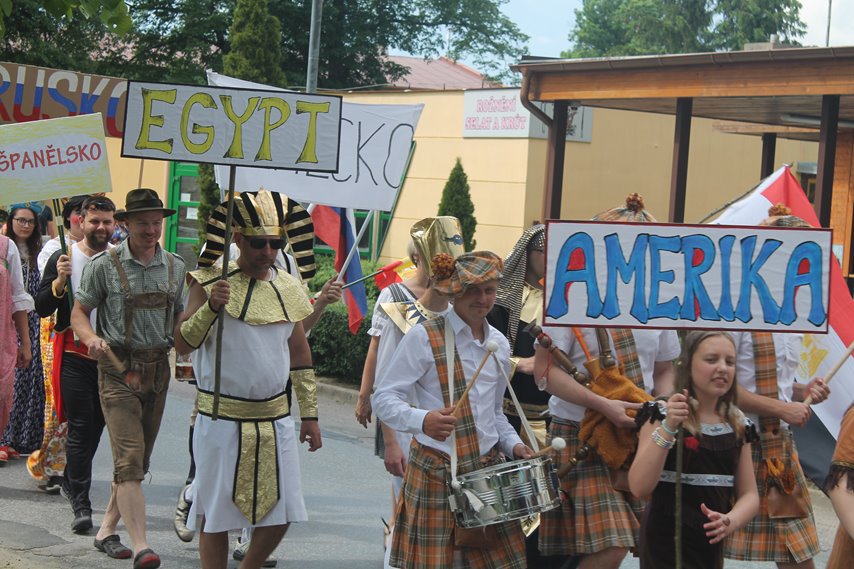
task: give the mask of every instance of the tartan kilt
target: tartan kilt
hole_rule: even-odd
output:
[[[752,453],[754,472],[757,476],[757,486],[760,499],[760,510],[758,515],[749,523],[726,540],[724,544],[724,554],[726,558],[741,560],[792,563],[800,563],[808,560],[819,554],[820,548],[807,483],[798,459],[791,431],[787,428],[781,428],[783,440],[783,462],[792,465],[795,477],[795,484],[802,487],[809,504],[809,516],[805,518],[781,519],[772,520],[768,516],[767,496],[764,481],[758,478],[758,472],[762,458],[762,452],[760,444],[753,443]]]
[[[609,469],[597,454],[592,453],[585,459],[580,461],[561,482],[561,490],[566,494],[558,508],[542,513],[539,531],[539,548],[542,555],[583,555],[596,553],[612,547],[633,548],[638,543],[640,526],[639,521],[645,502],[630,495],[613,489]],[[564,438],[567,444],[565,449],[554,456],[555,465],[558,469],[572,457],[580,445],[578,439],[579,423],[552,419],[549,441],[558,436]]]
[[[390,566],[402,569],[454,569],[454,536],[455,520],[450,508],[448,487],[449,473],[449,462],[446,456],[419,443],[413,439],[401,497],[399,501],[391,549]],[[488,549],[460,548],[467,569],[524,569],[526,565],[526,555],[524,538],[520,522],[516,520],[495,525],[501,542],[497,547]]]

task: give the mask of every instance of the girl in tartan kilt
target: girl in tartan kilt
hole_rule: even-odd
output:
[[[561,488],[566,497],[558,508],[541,514],[539,549],[543,556],[564,555],[583,556],[579,569],[617,569],[629,550],[637,545],[640,516],[644,506],[643,501],[632,496],[626,485],[612,482],[612,476],[625,478],[626,470],[612,471],[598,455],[591,453],[562,479]],[[599,412],[617,426],[634,429],[635,423],[625,412],[640,405],[600,397],[580,384],[562,369],[552,363],[548,350],[538,347],[536,351],[534,377],[547,380],[545,388],[552,396],[549,402],[549,411],[551,415],[550,438],[561,437],[567,442],[566,448],[554,456],[555,467],[559,469],[571,459],[582,444],[578,435],[585,410],[589,408]],[[637,329],[613,329],[608,331],[610,347],[624,376],[648,393],[668,395],[672,391],[674,374],[672,362],[681,352],[677,335],[671,330]],[[600,356],[598,344],[594,330],[544,327],[553,344],[565,352],[576,367],[582,371],[584,362]],[[628,195],[624,206],[604,211],[592,219],[600,221],[655,222],[654,217],[644,209],[642,198],[637,194]]]
[[[725,556],[732,559],[776,562],[780,569],[793,568],[812,569],[814,564],[812,559],[820,550],[812,508],[804,474],[799,462],[790,426],[804,426],[811,415],[810,407],[801,402],[810,394],[815,405],[824,401],[830,393],[822,378],[815,378],[805,384],[794,383],[803,336],[799,334],[733,333],[738,352],[736,377],[740,387],[738,395],[739,406],[759,427],[761,441],[753,446],[753,459],[760,499],[760,513],[754,520],[727,541]],[[769,509],[768,493],[774,489],[786,497],[799,488],[802,492],[804,511],[797,517],[776,517]],[[804,220],[792,215],[786,206],[779,204],[769,209],[769,216],[759,225],[777,227],[811,227]]]
[[[760,513],[747,526],[730,537],[726,543],[725,554],[726,558],[753,561],[776,562],[779,568],[814,568],[813,558],[820,550],[813,513],[805,478],[797,456],[797,452],[789,425],[802,426],[809,420],[810,408],[801,402],[808,394],[812,394],[814,403],[822,402],[830,392],[821,378],[814,379],[808,384],[795,385],[794,376],[798,363],[798,350],[803,336],[799,334],[781,334],[737,332],[732,334],[737,346],[737,372],[739,406],[759,427],[760,440],[753,447],[753,460],[760,500]],[[774,487],[787,494],[800,487],[807,510],[800,517],[772,518],[769,511],[768,492]],[[775,463],[782,467],[782,475],[774,476],[768,469]]]
[[[455,261],[445,254],[434,257],[435,290],[455,299],[453,311],[418,325],[404,336],[387,368],[380,371],[379,386],[373,399],[376,416],[394,429],[414,434],[393,536],[390,564],[401,569],[520,569],[526,567],[524,538],[519,521],[502,522],[477,533],[491,538],[488,542],[464,543],[465,532],[458,528],[450,508],[448,485],[452,477],[451,467],[456,456],[456,475],[471,472],[499,462],[501,453],[514,458],[530,458],[533,453],[521,440],[502,412],[504,387],[503,376],[494,361],[487,361],[456,417],[451,404],[458,401],[492,341],[498,346],[497,359],[509,372],[509,345],[503,335],[488,324],[485,317],[494,304],[502,266],[501,258],[490,252],[474,252],[462,255]],[[454,351],[453,370],[446,364],[451,341]],[[411,391],[415,394],[420,408],[411,407],[408,402]]]

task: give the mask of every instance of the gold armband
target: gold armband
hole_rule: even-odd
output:
[[[192,316],[181,324],[180,331],[182,337],[187,344],[196,350],[205,340],[211,327],[219,314],[211,308],[209,302],[205,302]]]
[[[317,420],[318,416],[316,375],[314,368],[309,367],[305,368],[290,369],[290,375],[299,405],[301,420]]]
[[[64,284],[61,291],[57,291],[57,279],[52,282],[51,288],[53,296],[58,299],[62,298],[66,295],[67,289],[67,280],[65,286]]]

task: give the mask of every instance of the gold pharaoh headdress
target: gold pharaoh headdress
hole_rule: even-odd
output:
[[[310,215],[299,203],[283,194],[260,189],[256,192],[243,192],[235,196],[232,229],[246,236],[285,236],[295,259],[301,276],[304,281],[314,276],[316,268],[313,250],[314,240],[313,224]],[[223,254],[227,206],[227,202],[222,202],[212,213],[207,223],[205,249],[199,259],[199,267],[210,267]]]
[[[410,234],[420,258],[418,263],[422,263],[427,275],[432,275],[431,260],[437,253],[446,253],[455,259],[464,253],[464,249],[461,226],[459,221],[456,217],[448,216],[441,216],[422,219],[411,227]]]

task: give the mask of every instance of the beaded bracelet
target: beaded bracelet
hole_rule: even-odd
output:
[[[655,444],[661,448],[668,450],[672,448],[675,444],[675,439],[667,440],[661,433],[658,427],[652,432],[652,439]]]
[[[671,435],[674,436],[678,433],[678,429],[676,430],[672,430],[668,427],[666,422],[666,418],[663,418],[661,422],[661,426],[666,433]]]

